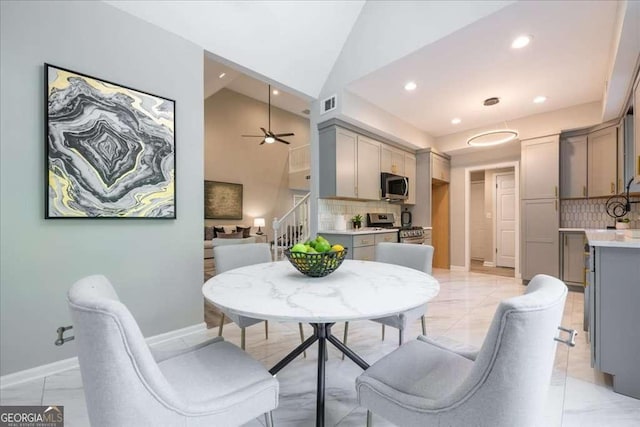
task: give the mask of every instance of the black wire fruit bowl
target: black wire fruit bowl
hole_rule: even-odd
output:
[[[347,247],[340,251],[332,251],[317,253],[291,252],[289,248],[283,252],[287,258],[296,269],[302,273],[310,277],[324,277],[336,270],[341,265],[347,254]]]

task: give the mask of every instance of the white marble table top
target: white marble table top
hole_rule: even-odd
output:
[[[420,271],[396,265],[366,261],[345,260],[337,270],[321,279],[308,277],[297,271],[288,261],[284,261],[258,264],[231,270],[213,277],[204,284],[202,290],[204,297],[213,304],[241,315],[268,320],[313,323],[324,323],[379,318],[423,305],[439,293],[439,283],[432,276]]]

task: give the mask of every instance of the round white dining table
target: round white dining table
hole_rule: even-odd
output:
[[[315,333],[269,370],[274,375],[318,340],[318,370],[316,426],[324,426],[324,381],[326,341],[330,342],[363,369],[367,369],[369,365],[331,333],[331,326],[336,322],[380,318],[422,306],[438,294],[440,285],[432,276],[421,271],[393,264],[367,261],[345,260],[337,270],[325,277],[315,278],[305,276],[286,261],[257,264],[239,268],[216,275],[204,284],[202,290],[204,297],[214,305],[241,315],[258,319],[288,322],[303,322],[311,324]]]

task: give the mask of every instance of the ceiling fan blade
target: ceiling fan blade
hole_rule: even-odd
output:
[[[260,143],[259,145],[261,145],[265,144],[266,140],[264,138]]]
[[[266,129],[262,127],[260,129],[265,133],[263,134],[267,135],[270,133],[266,130],[264,130]]]
[[[275,134],[272,136],[279,137],[293,136],[296,134],[292,133],[283,133],[281,134]]]
[[[264,135],[240,135],[243,137],[264,137]]]
[[[288,144],[289,146],[290,142],[288,142],[277,137],[273,138],[277,141],[282,142],[280,143]]]

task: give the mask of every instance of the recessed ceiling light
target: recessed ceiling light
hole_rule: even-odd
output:
[[[272,93],[274,94],[272,95],[278,95],[279,93],[280,92],[276,89],[273,89]]]
[[[461,123],[461,119],[459,118],[453,118],[451,121],[451,123],[455,125]]]
[[[532,38],[532,36],[526,35],[522,35],[513,40],[513,41],[511,45],[512,48],[517,49],[523,48],[527,46],[530,42]]]
[[[544,96],[536,96],[533,100],[534,103],[539,104],[543,103],[545,102],[547,98]]]
[[[417,84],[415,82],[411,81],[409,82],[407,82],[404,87],[406,91],[412,91],[416,89],[417,88]]]
[[[226,75],[226,73],[224,72],[220,74],[219,77],[221,79],[225,77]]]

